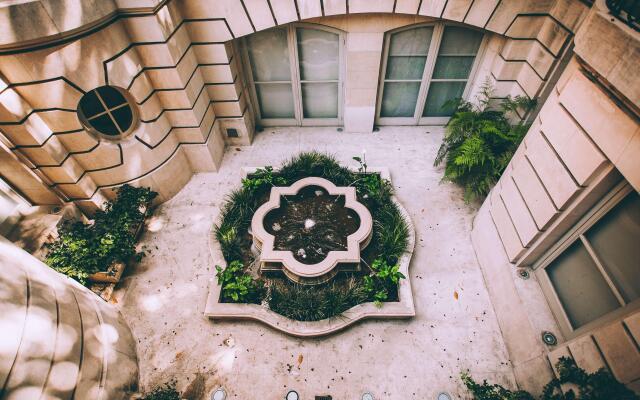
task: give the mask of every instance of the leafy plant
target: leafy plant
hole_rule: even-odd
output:
[[[559,377],[551,380],[544,388],[540,400],[636,400],[640,399],[635,393],[616,380],[607,370],[601,369],[593,373],[589,373],[577,366],[573,359],[563,357],[555,364]],[[467,372],[461,374],[462,381],[473,396],[474,400],[535,400],[534,396],[523,390],[512,391],[497,384],[489,384],[485,379],[482,384],[475,382]]]
[[[385,260],[378,258],[371,265],[372,274],[364,277],[364,286],[366,291],[372,298],[376,305],[381,306],[382,302],[386,301],[392,288],[397,287],[400,279],[404,279],[407,277],[399,271],[399,265],[396,264],[392,265],[388,264]]]
[[[455,100],[455,112],[446,126],[446,132],[434,163],[437,166],[444,162],[445,168],[443,180],[454,182],[463,187],[465,191],[464,197],[467,202],[486,196],[502,174],[527,131],[529,126],[521,121],[512,124],[508,116],[518,110],[529,111],[536,103],[524,96],[506,97],[497,109],[491,109],[489,105],[493,90],[488,80],[483,86],[476,105],[460,99]]]
[[[291,319],[302,321],[316,321],[332,317],[340,314],[352,307],[368,300],[368,294],[363,285],[352,278],[344,285],[331,284],[323,286],[308,286],[293,284],[276,284],[271,287],[268,303],[271,310]]]
[[[216,267],[218,283],[222,286],[222,295],[223,299],[230,300],[234,302],[249,303],[260,303],[264,295],[264,285],[262,281],[255,280],[248,274],[244,273],[244,265],[239,261],[233,261],[225,268],[216,265]]]
[[[366,155],[366,151],[363,151],[362,157],[356,156],[352,157],[352,159],[359,163],[358,171],[361,173],[366,173],[367,171]]]
[[[280,176],[274,174],[272,166],[267,166],[264,168],[260,168],[255,171],[251,176],[242,180],[242,184],[244,188],[252,190],[257,190],[261,189],[265,187],[278,186],[282,186],[286,183],[285,179]]]
[[[176,389],[176,381],[171,381],[156,388],[152,391],[144,396],[141,400],[181,400],[180,393]]]
[[[371,209],[375,209],[379,208],[385,204],[390,204],[393,191],[392,185],[388,180],[384,179],[378,174],[363,174],[355,177],[353,184],[355,186],[359,200],[367,205]]]
[[[104,210],[96,212],[93,223],[87,224],[76,221],[66,222],[59,230],[59,236],[56,241],[48,245],[48,252],[44,262],[57,271],[85,284],[89,275],[100,271],[104,271],[115,262],[125,262],[132,258],[138,260],[143,255],[135,250],[136,240],[135,228],[144,220],[146,210],[157,194],[147,188],[137,188],[127,185],[118,188],[117,196],[114,201],[105,203]]]

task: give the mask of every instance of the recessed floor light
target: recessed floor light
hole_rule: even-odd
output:
[[[226,398],[226,393],[223,388],[218,388],[213,392],[211,396],[211,400],[225,400]]]
[[[372,394],[367,392],[362,395],[362,400],[375,400]]]
[[[544,343],[548,345],[553,346],[557,344],[557,340],[556,336],[552,333],[548,331],[544,331],[542,334],[542,339]]]
[[[297,392],[293,390],[290,390],[286,395],[285,400],[299,400],[299,396]]]
[[[437,400],[452,400],[451,396],[448,394],[444,392],[438,393]]]

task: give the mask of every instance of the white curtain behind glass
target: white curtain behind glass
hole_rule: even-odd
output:
[[[294,103],[291,78],[290,61],[287,39],[287,29],[277,28],[253,34],[247,37],[248,54],[262,118],[295,118]]]
[[[339,45],[339,35],[331,32],[307,28],[296,28],[300,76],[303,114],[304,118],[338,118],[340,66]]]
[[[418,96],[433,32],[433,27],[421,27],[414,29],[403,31],[393,34],[390,39],[389,50],[385,75],[380,117],[414,117]]]

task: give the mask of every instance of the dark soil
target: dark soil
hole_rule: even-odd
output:
[[[357,231],[360,225],[360,220],[356,212],[351,209],[345,207],[345,196],[331,195],[324,189],[318,186],[308,186],[303,188],[295,196],[283,196],[280,207],[269,212],[264,219],[264,228],[275,237],[274,247],[276,250],[291,251],[295,259],[304,264],[315,264],[325,259],[330,251],[339,251],[347,249],[347,237]]]

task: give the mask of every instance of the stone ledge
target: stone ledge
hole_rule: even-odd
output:
[[[210,280],[210,288],[205,308],[204,316],[214,320],[253,320],[261,322],[277,330],[292,336],[301,337],[316,337],[328,335],[347,328],[358,321],[368,319],[401,319],[415,317],[415,309],[410,279],[409,268],[415,245],[415,229],[412,221],[407,211],[394,195],[392,199],[403,215],[409,227],[408,250],[399,260],[400,270],[407,278],[400,281],[398,293],[399,301],[384,303],[382,307],[378,307],[372,302],[356,305],[338,316],[318,321],[295,321],[274,312],[263,306],[254,304],[220,303],[220,296],[221,288],[214,275]],[[219,257],[215,245],[215,234],[212,227],[209,237],[210,250],[214,259]],[[382,178],[391,180],[388,168],[369,168],[368,172],[379,173]],[[255,172],[256,168],[244,168],[245,175]]]

